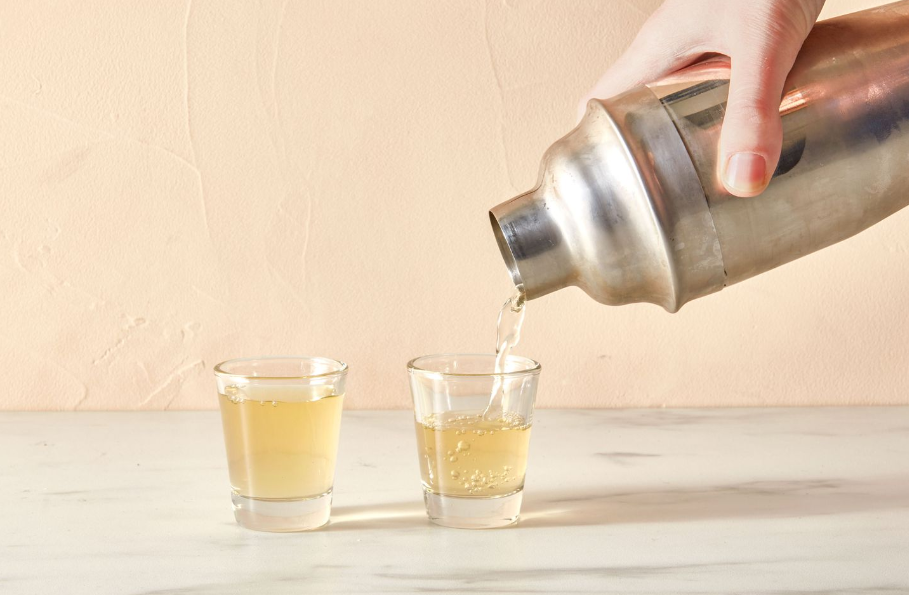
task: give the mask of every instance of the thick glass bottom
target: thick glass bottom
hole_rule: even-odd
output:
[[[428,516],[431,522],[445,527],[469,529],[484,529],[504,527],[518,522],[522,499],[522,489],[503,496],[486,498],[449,496],[434,493],[424,487],[424,499]]]
[[[293,500],[256,499],[243,496],[234,492],[231,494],[235,518],[238,524],[251,530],[271,532],[290,532],[311,530],[323,526],[329,521],[331,508],[332,492],[330,490],[322,495],[312,498]]]

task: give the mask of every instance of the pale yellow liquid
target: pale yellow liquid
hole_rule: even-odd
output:
[[[515,293],[502,305],[497,321],[496,354],[494,372],[500,374],[506,371],[506,363],[513,348],[518,344],[522,327],[526,312],[523,285],[515,288]],[[489,402],[483,414],[484,418],[495,419],[500,418],[507,409],[506,396],[500,377],[496,377],[492,389]]]
[[[424,484],[431,492],[444,495],[472,497],[492,497],[510,494],[522,488],[526,471],[530,432],[530,426],[522,417],[510,414],[496,420],[484,418],[482,411],[472,414],[450,412],[428,416],[416,424],[421,471]]]
[[[332,488],[342,408],[343,395],[328,395],[308,401],[303,399],[318,397],[311,388],[269,387],[257,391],[254,398],[241,398],[234,392],[229,396],[223,394],[219,397],[232,490],[243,496],[264,499],[302,499],[315,497],[328,492]]]

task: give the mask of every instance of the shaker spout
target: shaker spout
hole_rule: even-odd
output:
[[[513,283],[516,287],[524,285],[517,264],[515,257],[502,229],[498,219],[491,209],[489,215],[490,221],[497,244],[510,276]]]
[[[490,210],[489,215],[495,237],[508,271],[515,286],[522,286],[527,299],[537,298],[574,283],[575,275],[570,253],[566,250],[565,230],[560,229],[556,221],[549,215],[547,202],[537,189],[518,196]]]

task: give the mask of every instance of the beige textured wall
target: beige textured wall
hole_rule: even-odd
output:
[[[0,3],[0,362],[6,387],[0,409],[195,409],[215,406],[212,366],[221,359],[259,354],[310,353],[342,358],[351,364],[349,407],[409,407],[404,365],[411,356],[440,351],[491,350],[497,309],[509,292],[507,276],[488,227],[487,208],[533,185],[541,152],[572,126],[576,100],[619,53],[658,2],[603,0],[228,2],[211,0],[40,2]],[[544,363],[541,406],[666,406],[908,403],[909,211],[844,244],[687,306],[675,316],[647,304],[608,309],[573,289],[531,303],[520,352]],[[830,0],[826,16],[878,3]]]

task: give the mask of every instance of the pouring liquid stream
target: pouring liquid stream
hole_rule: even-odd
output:
[[[503,419],[506,410],[505,403],[505,386],[504,379],[497,375],[506,371],[508,357],[511,351],[518,343],[520,339],[520,334],[526,311],[525,304],[525,295],[522,287],[518,286],[513,294],[503,305],[498,316],[497,325],[496,356],[494,369],[496,376],[488,405],[483,413],[483,418],[495,420]]]

